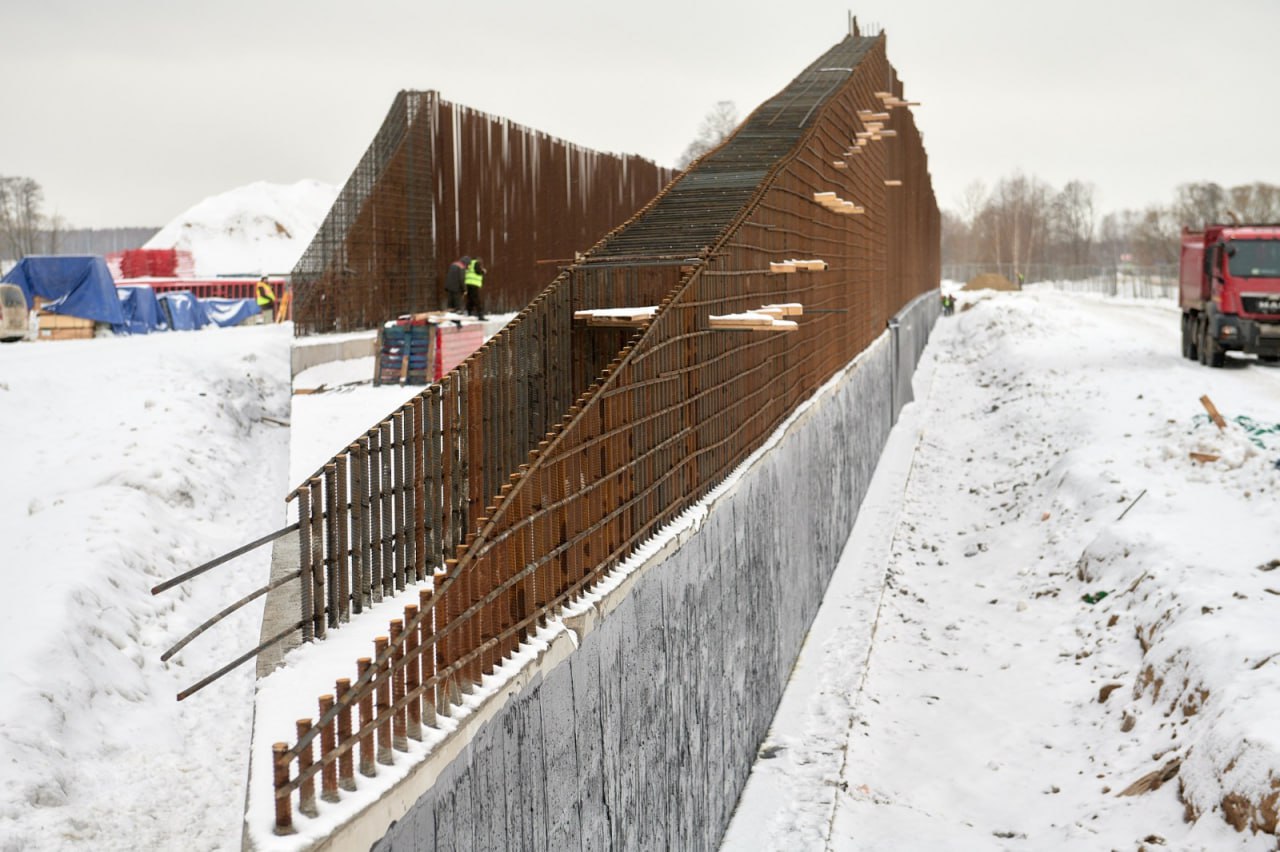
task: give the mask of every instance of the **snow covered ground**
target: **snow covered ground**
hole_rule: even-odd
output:
[[[339,191],[337,187],[314,180],[303,180],[289,186],[261,181],[204,199],[171,221],[146,243],[145,248],[173,248],[192,252],[195,276],[282,274],[290,272],[311,241],[330,209]]]
[[[202,620],[264,582],[270,554],[264,549],[155,598],[151,586],[282,524],[288,445],[289,378],[290,326],[281,325],[75,341],[0,345],[0,570],[7,604],[0,629],[0,850],[71,849],[238,849],[254,686],[250,664],[179,704],[175,694],[255,644],[261,618],[261,600],[202,636],[166,665],[160,653]]]
[[[1264,431],[1280,421],[1280,369],[1254,363],[1213,371],[1177,357],[1177,313],[1168,306],[1041,292],[991,296],[938,326],[917,381],[917,401],[905,410],[725,845],[728,849],[1134,849],[1153,835],[1180,849],[1273,849],[1275,841],[1233,832],[1222,818],[1224,798],[1264,796],[1280,768],[1275,719],[1280,717],[1279,571],[1265,570],[1280,554],[1280,433]],[[154,583],[281,524],[285,489],[417,389],[354,386],[289,401],[288,325],[0,347],[0,446],[7,448],[0,501],[0,570],[12,603],[0,631],[0,849],[238,849],[254,686],[249,665],[180,704],[173,694],[254,643],[258,604],[163,665],[159,653],[208,615],[264,581],[266,550],[157,598],[147,594]],[[339,385],[371,376],[371,358],[301,373],[296,386]],[[1177,760],[1176,773],[1154,792],[1122,798],[1117,793]],[[1209,424],[1197,399],[1206,392],[1232,423],[1224,434]],[[1178,791],[1203,818],[1184,824]],[[1196,464],[1190,451],[1219,454],[1217,463]]]
[[[969,310],[939,321],[916,380],[917,398],[903,413],[725,841],[723,849],[1192,849],[1274,849],[1277,840],[1248,830],[1259,823],[1274,829],[1280,774],[1280,469],[1280,368],[1253,362],[1213,371],[1178,357],[1178,314],[1172,306],[1048,292],[987,294]],[[1207,393],[1229,421],[1225,432],[1212,425],[1197,398]],[[1218,461],[1197,463],[1191,452],[1216,454]]]

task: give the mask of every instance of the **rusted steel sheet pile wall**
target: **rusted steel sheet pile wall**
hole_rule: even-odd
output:
[[[674,173],[642,158],[594,152],[500,118],[441,100],[436,92],[400,91],[386,119],[292,274],[295,328],[298,334],[368,328],[402,313],[437,309],[444,305],[443,280],[449,263],[465,254],[484,258],[490,271],[484,289],[488,311],[520,310],[572,259],[654,197]]]
[[[456,704],[556,610],[580,595],[665,524],[703,497],[769,436],[792,410],[873,341],[896,311],[939,283],[939,220],[922,147],[908,111],[894,107],[878,133],[858,111],[877,112],[902,91],[884,54],[884,40],[850,36],[749,117],[737,133],[542,292],[507,329],[445,379],[363,436],[300,489],[305,623],[318,634],[408,583],[421,582],[419,600],[338,687],[313,727],[300,728],[293,744],[279,742],[275,756],[277,820],[282,829],[291,823],[294,798],[310,810],[318,774],[330,796],[354,782],[353,753],[366,775]],[[780,302],[804,304],[798,332],[713,331],[707,318]],[[636,331],[589,327],[572,320],[575,309],[659,304],[654,319]],[[822,259],[825,271],[771,275],[769,264],[792,258]],[[814,200],[823,191],[856,201],[863,213],[836,212]],[[860,133],[870,141],[849,155]]]

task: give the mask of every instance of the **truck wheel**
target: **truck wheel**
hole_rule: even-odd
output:
[[[1185,314],[1182,316],[1181,329],[1181,345],[1183,357],[1192,360],[1196,360],[1197,356],[1197,347],[1194,339],[1192,323],[1191,317]]]
[[[1205,324],[1202,319],[1198,319],[1195,323],[1193,331],[1194,345],[1196,352],[1196,359],[1201,365],[1206,365],[1205,328]]]
[[[1200,324],[1201,332],[1199,343],[1199,350],[1200,362],[1212,368],[1221,368],[1225,360],[1225,353],[1213,339],[1210,333],[1210,323],[1206,320]]]

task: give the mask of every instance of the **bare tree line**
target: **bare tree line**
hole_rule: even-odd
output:
[[[1004,273],[1013,280],[1031,270],[1169,266],[1177,263],[1181,227],[1218,222],[1280,222],[1280,186],[1259,182],[1225,188],[1213,182],[1189,183],[1178,186],[1170,203],[1098,215],[1095,185],[1077,179],[1069,182],[1059,190],[1039,178],[1016,172],[989,187],[979,181],[967,186],[956,210],[943,210],[942,255],[944,265],[979,267]]]
[[[737,129],[739,122],[736,106],[732,101],[719,101],[705,115],[699,127],[696,137],[692,140],[678,159],[676,164],[678,169],[684,170],[696,159],[716,147]]]
[[[29,177],[14,177],[0,176],[0,256],[12,259],[19,259],[29,254],[56,253],[59,249],[59,236],[64,224],[59,216],[46,217],[42,211],[43,191],[39,183]]]
[[[68,253],[77,254],[105,254],[115,251],[139,247],[158,231],[157,227],[70,228],[60,216],[44,214],[44,196],[42,186],[32,178],[0,176],[0,259],[16,261],[28,255]]]

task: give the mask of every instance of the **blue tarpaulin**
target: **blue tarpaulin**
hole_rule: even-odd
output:
[[[189,291],[172,291],[159,294],[157,298],[162,306],[167,317],[169,328],[176,331],[195,330],[211,323],[200,301]]]
[[[126,321],[121,325],[112,327],[116,333],[143,334],[167,328],[167,322],[156,295],[150,286],[136,285],[126,285],[117,288],[117,293]]]
[[[119,325],[126,322],[111,274],[103,258],[99,256],[27,256],[3,277],[3,282],[15,284],[23,290],[29,308],[34,306],[34,297],[38,296],[50,302],[43,307],[45,311]]]
[[[223,327],[234,326],[251,317],[258,315],[261,311],[254,298],[211,298],[199,299],[209,320],[216,325]]]

